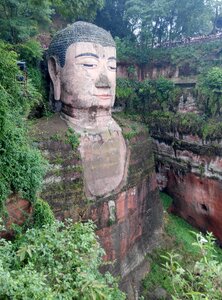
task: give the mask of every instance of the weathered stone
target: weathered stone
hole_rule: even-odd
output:
[[[181,113],[185,113],[192,112],[198,114],[199,112],[198,107],[197,109],[196,99],[194,97],[193,93],[193,89],[191,88],[186,88],[188,89],[183,89],[183,93],[180,98],[178,109],[178,112]]]
[[[181,216],[194,226],[195,226],[204,232],[208,231],[213,232],[216,238],[222,243],[222,220],[221,216],[222,206],[221,199],[222,189],[222,185],[220,181],[203,177],[198,176],[194,174],[190,173],[183,176],[182,177],[177,175],[172,171],[168,171],[168,178],[167,191],[174,199],[172,207],[171,206],[170,211]]]
[[[13,237],[13,230],[11,226],[12,224],[23,225],[26,220],[32,215],[32,206],[30,202],[24,199],[23,199],[17,195],[13,194],[7,200],[5,204],[6,210],[6,214],[4,218],[5,229],[7,230],[0,232],[0,237],[8,238],[9,239]]]
[[[67,148],[63,141],[52,141],[49,137],[57,135],[63,136],[66,131],[64,128],[65,122],[59,119],[58,114],[50,119],[39,120],[34,127],[34,138],[49,159],[50,165],[52,162],[51,174],[56,165],[56,158],[58,155],[59,174],[61,181],[50,182],[45,181],[44,188],[41,197],[49,202],[57,218],[62,219],[68,217],[73,219],[74,221],[92,219],[96,224],[98,229],[97,233],[106,252],[104,259],[113,261],[113,265],[108,267],[113,273],[121,275],[121,285],[123,289],[127,291],[129,295],[129,299],[136,299],[139,289],[139,281],[148,269],[148,264],[145,264],[145,255],[158,245],[162,226],[162,207],[160,203],[154,168],[154,161],[152,151],[152,142],[148,135],[146,128],[139,124],[118,118],[119,121],[122,125],[123,135],[133,126],[137,126],[137,132],[133,138],[126,142],[129,152],[128,173],[124,181],[124,185],[103,197],[97,196],[92,199],[87,198],[85,192],[85,183],[82,169],[76,173],[75,168],[70,168],[70,162],[81,166],[82,162],[78,150],[73,151],[71,148]],[[72,182],[68,179],[76,177],[77,179]],[[47,140],[47,130],[50,129],[48,141]],[[52,124],[60,124],[53,128]],[[40,142],[44,138],[44,145]]]
[[[156,159],[158,174],[157,176],[159,185],[171,195],[174,200],[170,211],[182,217],[194,226],[205,232],[212,231],[219,241],[222,242],[221,200],[222,186],[222,162],[221,147],[218,147],[216,153],[213,145],[201,145],[200,141],[192,136],[185,135],[186,138],[181,140],[171,137],[171,142],[168,138],[165,145],[163,137],[155,137],[155,145]],[[160,179],[164,178],[164,185]]]

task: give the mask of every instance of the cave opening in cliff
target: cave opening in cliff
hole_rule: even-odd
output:
[[[210,211],[209,210],[209,209],[206,205],[202,203],[201,205],[201,209],[206,212]]]

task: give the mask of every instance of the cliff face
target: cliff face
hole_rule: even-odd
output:
[[[155,133],[155,146],[156,160],[158,173],[157,177],[161,189],[165,189],[174,199],[171,209],[172,212],[179,215],[198,228],[203,231],[212,231],[217,238],[222,242],[221,199],[222,185],[221,181],[222,177],[222,152],[221,143],[216,143],[203,141],[196,136],[190,135],[182,135],[168,134],[161,135],[160,133]]]
[[[50,169],[45,179],[44,189],[41,196],[45,200],[49,203],[58,219],[70,218],[74,221],[92,219],[96,224],[98,229],[97,233],[106,252],[104,259],[114,261],[113,265],[108,267],[113,273],[121,275],[121,284],[123,289],[127,291],[130,299],[136,299],[139,282],[144,272],[148,270],[148,266],[145,262],[145,255],[157,245],[161,231],[162,221],[162,209],[159,198],[154,167],[154,162],[152,150],[152,143],[144,126],[121,119],[117,120],[123,129],[123,133],[128,139],[125,138],[129,153],[128,170],[124,186],[119,191],[114,191],[106,197],[96,197],[93,199],[87,199],[85,192],[83,171],[83,167],[78,149],[73,151],[69,138],[67,140],[67,126],[57,115],[50,119],[40,120],[34,127],[34,137],[44,155],[50,161]]]

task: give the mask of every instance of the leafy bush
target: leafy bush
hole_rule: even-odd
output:
[[[1,157],[0,164],[0,211],[2,212],[4,206],[4,202],[10,193],[16,193],[30,201],[34,201],[37,192],[41,187],[43,176],[45,172],[45,162],[42,158],[40,152],[30,146],[30,141],[28,140],[25,119],[27,116],[34,103],[38,101],[39,94],[30,82],[26,85],[20,82],[16,79],[19,74],[18,68],[16,64],[17,56],[15,52],[11,51],[11,47],[0,41],[0,50],[1,54],[0,67],[0,96],[1,100],[0,115],[0,153]]]
[[[164,233],[161,247],[153,252],[149,258],[151,266],[151,271],[146,277],[143,282],[143,295],[146,296],[148,291],[152,291],[159,287],[163,288],[175,299],[192,299],[196,300],[205,299],[210,299],[214,300],[221,299],[221,288],[220,290],[222,276],[221,275],[221,249],[215,245],[215,241],[211,234],[205,236],[201,234],[183,219],[172,214],[166,213],[173,199],[166,194],[160,193],[161,200],[163,201],[164,211]],[[219,290],[220,296],[216,297]],[[203,292],[202,296],[199,294]]]
[[[37,102],[41,100],[41,95],[32,84],[29,80],[27,84],[18,81],[18,76],[23,75],[20,71],[17,66],[18,57],[17,53],[13,51],[10,45],[6,44],[2,41],[0,41],[0,51],[1,55],[0,66],[0,87],[2,95],[2,106],[9,111],[15,113],[22,115],[26,117],[31,109]]]
[[[67,144],[70,144],[73,150],[77,150],[78,147],[80,142],[79,141],[79,136],[73,129],[69,127],[66,132],[65,135],[66,138],[65,141]]]
[[[36,227],[40,228],[47,224],[51,225],[55,220],[55,218],[51,209],[48,203],[39,198],[34,202],[33,209],[33,215],[32,213],[33,223],[34,227]]]
[[[199,93],[199,101],[205,114],[209,116],[217,116],[222,114],[221,105],[222,107],[222,69],[218,67],[213,67],[206,73],[202,74],[199,78],[198,87],[197,86]]]
[[[155,93],[155,98],[156,98],[159,105],[162,110],[173,110],[175,104],[174,102],[176,94],[178,91],[175,87],[173,82],[163,77],[161,77],[159,78],[153,82]]]
[[[117,80],[116,97],[115,106],[123,108],[125,111],[129,112],[133,112],[136,110],[139,103],[139,99],[137,94],[136,91],[137,90],[138,82],[136,81],[131,80],[122,78],[118,78]]]
[[[125,112],[134,113],[140,113],[144,117],[148,113],[150,113],[155,110],[161,110],[163,111],[174,110],[179,98],[178,94],[178,90],[174,86],[174,84],[169,80],[162,77],[156,80],[145,80],[142,82],[126,79],[121,78],[117,79],[116,100],[116,106],[120,106],[124,108]]]
[[[210,119],[203,125],[202,130],[202,135],[205,140],[214,140],[221,139],[222,137],[222,126],[221,122],[217,122],[217,121],[213,119]]]
[[[68,299],[89,300],[94,299],[103,300],[117,300],[125,299],[125,295],[118,289],[116,281],[109,273],[103,275],[97,270],[101,264],[104,252],[101,248],[94,233],[95,227],[91,221],[85,224],[78,223],[74,224],[69,220],[66,224],[57,221],[40,228],[34,228],[29,230],[23,235],[13,242],[7,241],[0,239],[0,298],[3,299]]]
[[[43,59],[43,49],[38,41],[30,39],[25,42],[13,46],[13,47],[19,55],[19,59],[26,62],[27,66],[27,71],[28,84],[34,87],[37,92],[39,97],[34,98],[38,98],[38,102],[33,105],[32,112],[35,112],[35,110],[40,110],[41,113],[45,110],[48,110],[48,98],[46,76],[41,69],[41,62]]]
[[[215,240],[211,232],[205,236],[202,233],[196,234],[196,241],[195,245],[199,250],[199,259],[195,262],[193,266],[189,268],[184,267],[181,263],[179,254],[168,253],[162,257],[166,260],[164,267],[170,277],[172,284],[173,289],[173,293],[172,297],[176,300],[183,299],[192,299],[196,300],[201,299],[209,299],[220,300],[222,297],[221,284],[222,286],[222,264],[217,260],[215,248]]]
[[[25,42],[21,44],[15,45],[15,48],[22,60],[24,60],[31,66],[35,67],[41,61],[43,54],[43,50],[39,42],[33,39],[30,39]]]

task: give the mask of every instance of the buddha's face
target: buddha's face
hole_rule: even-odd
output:
[[[69,46],[66,53],[66,59],[64,67],[60,71],[61,94],[60,98],[62,102],[74,108],[85,108],[96,107],[108,109],[114,104],[116,79],[116,49],[113,47],[104,47],[101,45],[88,42],[78,42]]]

